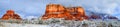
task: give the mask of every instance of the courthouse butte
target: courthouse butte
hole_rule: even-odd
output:
[[[21,20],[20,16],[18,14],[14,14],[16,13],[12,10],[7,10],[7,12],[2,16],[1,20],[5,20],[14,19]]]
[[[46,20],[52,18],[62,18],[66,20],[84,20],[89,18],[85,15],[85,13],[84,8],[79,6],[80,7],[65,7],[59,4],[49,4],[46,6],[46,10],[45,13],[42,17],[42,20]]]

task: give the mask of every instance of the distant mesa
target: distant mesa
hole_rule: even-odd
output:
[[[89,19],[117,19],[118,21],[118,18],[107,14],[97,13],[95,13],[91,15]]]
[[[77,7],[65,7],[59,4],[48,4],[46,7],[46,11],[44,15],[42,16],[42,20],[46,20],[52,18],[62,18],[66,20],[83,20],[88,19],[86,15],[85,14],[84,8],[80,7],[81,6]]]
[[[14,10],[7,10],[5,14],[2,16],[1,20],[5,20],[14,19],[21,20],[21,17],[17,14],[15,14]]]

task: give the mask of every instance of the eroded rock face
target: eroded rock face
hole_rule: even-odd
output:
[[[46,10],[45,14],[44,14],[42,19],[46,19],[53,18],[61,18],[65,16],[64,13],[65,15],[64,10],[65,8],[62,6],[58,4],[49,4],[46,6]]]
[[[18,14],[14,14],[16,13],[12,10],[7,10],[7,12],[3,15],[1,19],[4,20],[15,19],[21,20],[20,16]]]
[[[83,8],[81,7],[65,7],[61,5],[57,4],[48,4],[46,7],[46,11],[44,15],[42,17],[43,20],[46,20],[50,18],[64,18],[66,20],[82,20],[87,19],[87,16],[86,16]]]

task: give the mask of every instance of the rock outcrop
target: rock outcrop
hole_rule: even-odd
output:
[[[83,8],[81,7],[65,7],[61,5],[57,4],[48,4],[46,7],[46,11],[44,15],[42,16],[42,20],[46,20],[50,18],[64,18],[66,20],[82,20],[87,19],[87,15],[86,17],[85,12]]]
[[[18,14],[14,14],[16,13],[12,10],[7,10],[7,12],[2,16],[1,20],[5,20],[14,19],[21,20],[20,16]]]

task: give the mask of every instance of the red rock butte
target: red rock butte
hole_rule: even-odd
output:
[[[49,4],[46,6],[46,10],[45,13],[42,17],[42,20],[46,20],[52,18],[62,18],[66,20],[81,20],[88,19],[86,15],[85,14],[84,8],[80,7],[65,7],[59,4]]]
[[[16,13],[12,10],[7,10],[7,12],[3,15],[1,19],[4,20],[14,19],[21,20],[20,16],[18,14],[14,14]]]

